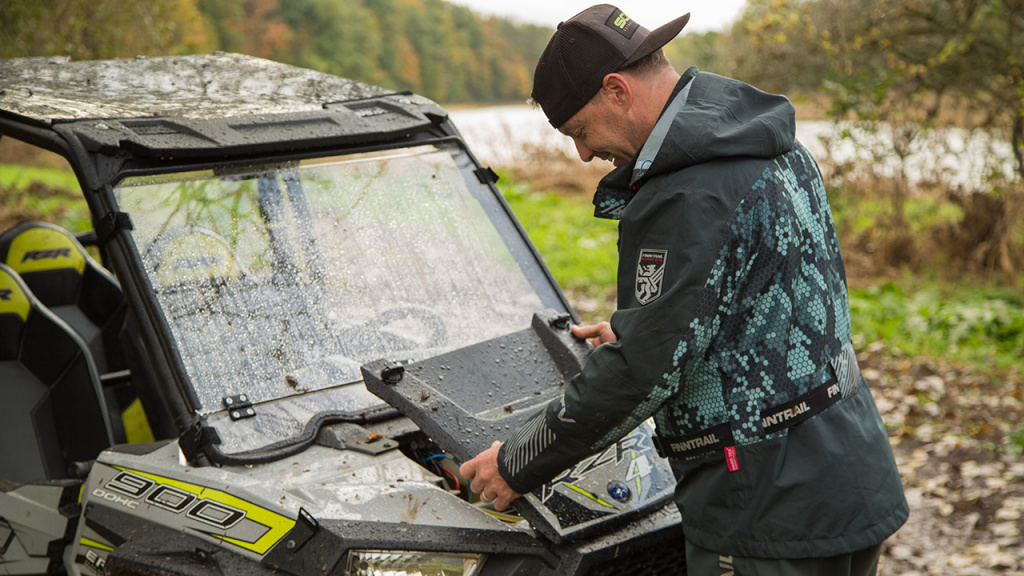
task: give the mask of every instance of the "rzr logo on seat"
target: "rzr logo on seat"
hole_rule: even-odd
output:
[[[12,301],[13,290],[9,289],[0,289],[0,301]]]
[[[71,248],[56,248],[54,249],[36,250],[28,251],[25,253],[21,261],[23,263],[32,260],[36,261],[50,259],[57,259],[62,257],[69,258],[71,257]]]

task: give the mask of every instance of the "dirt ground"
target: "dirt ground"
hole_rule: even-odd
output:
[[[874,345],[860,355],[863,372],[870,383],[890,436],[911,510],[910,520],[885,544],[878,574],[885,576],[955,575],[959,576],[1024,575],[1024,459],[1020,452],[1020,438],[1012,438],[1021,429],[1024,410],[1024,387],[1019,373],[997,377],[977,375],[941,360],[922,364]]]

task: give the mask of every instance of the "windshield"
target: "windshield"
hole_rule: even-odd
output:
[[[533,312],[545,307],[519,262],[524,244],[518,237],[507,245],[481,202],[491,190],[477,183],[466,154],[453,146],[419,148],[219,171],[127,178],[115,191],[121,210],[129,213],[134,224],[133,235],[158,300],[170,326],[185,367],[206,414],[224,410],[224,399],[244,393],[255,403],[360,381],[359,365],[375,359],[416,360],[528,327]],[[362,398],[356,404],[379,404],[359,383],[348,396]]]

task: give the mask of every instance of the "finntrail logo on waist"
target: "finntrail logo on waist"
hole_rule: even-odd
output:
[[[605,24],[628,39],[631,39],[638,28],[638,26],[635,22],[620,11],[612,12],[610,17],[606,20]]]
[[[661,295],[668,250],[645,249],[640,252],[637,269],[635,287],[635,296],[640,305],[645,305],[657,299]]]
[[[805,402],[801,402],[795,406],[779,411],[762,418],[762,427],[766,429],[781,425],[810,411],[810,406]]]
[[[717,446],[721,441],[715,433],[711,433],[696,438],[670,443],[670,447],[674,452],[683,453],[710,446]]]
[[[761,413],[761,423],[765,434],[771,434],[806,420],[838,402],[842,396],[839,384],[832,380],[784,404],[766,410]]]

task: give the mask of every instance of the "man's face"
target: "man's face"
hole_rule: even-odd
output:
[[[627,163],[638,151],[629,144],[630,126],[623,110],[601,91],[573,116],[560,127],[559,131],[572,138],[582,161],[590,162],[594,157],[610,161],[617,167]]]

